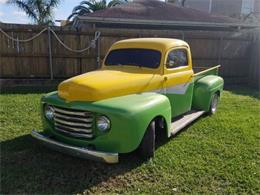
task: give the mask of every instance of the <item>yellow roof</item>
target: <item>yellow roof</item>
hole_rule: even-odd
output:
[[[149,48],[163,51],[173,47],[177,47],[182,46],[189,47],[189,46],[186,42],[179,39],[163,38],[137,38],[133,39],[128,39],[116,42],[112,47],[111,49],[128,48]]]

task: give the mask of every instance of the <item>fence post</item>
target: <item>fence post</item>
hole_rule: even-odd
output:
[[[78,59],[77,57],[78,70],[77,68],[78,71],[77,74],[82,74],[83,73],[82,66],[82,59],[80,55]],[[82,48],[80,47],[81,45],[81,40],[80,42],[81,38],[80,36],[81,36],[78,30],[76,32],[78,33],[77,40],[77,49],[78,49]]]
[[[223,41],[223,35],[221,32],[219,45],[218,52],[218,64],[221,64],[222,53]]]
[[[249,73],[248,77],[249,77],[248,81],[249,85],[257,89],[258,90],[260,90],[260,59],[259,55],[260,49],[260,39],[259,37],[260,33],[260,29],[259,31],[255,30],[252,34],[251,48],[250,64],[249,69]]]
[[[50,79],[53,80],[53,66],[52,57],[52,53],[51,38],[51,34],[50,27],[48,27],[48,44],[49,58],[49,63],[50,75]]]
[[[97,68],[100,68],[100,39],[99,37],[96,41],[96,50],[97,54],[96,63]]]

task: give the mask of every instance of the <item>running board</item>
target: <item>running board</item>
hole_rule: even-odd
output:
[[[175,135],[175,134],[188,125],[205,113],[205,111],[199,111],[193,110],[185,114],[179,119],[176,120],[171,123],[171,136]]]

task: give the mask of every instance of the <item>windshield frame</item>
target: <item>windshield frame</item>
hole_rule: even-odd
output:
[[[128,48],[116,48],[109,50],[107,54],[104,59],[103,64],[106,67],[122,67],[127,66],[141,68],[145,68],[153,70],[156,70],[160,68],[161,66],[161,65],[163,58],[164,55],[162,51],[160,50],[159,50],[152,48],[146,48],[132,47],[134,48],[130,47],[131,48],[127,47]],[[133,64],[117,64],[119,65],[114,64],[112,65],[106,64],[107,60],[108,57],[111,52],[118,50],[129,50],[127,49],[132,50],[130,49],[135,50],[135,49],[138,50],[146,50],[158,52],[160,56],[159,55],[159,59],[160,57],[158,65],[155,67],[142,66]]]

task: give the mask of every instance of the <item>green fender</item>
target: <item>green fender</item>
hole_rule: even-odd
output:
[[[214,75],[209,75],[195,81],[194,88],[193,97],[192,108],[194,109],[208,111],[210,107],[211,98],[213,94],[217,93],[220,95],[223,90],[224,81],[221,77]]]
[[[43,117],[44,131],[50,135],[54,135],[56,139],[68,144],[85,147],[84,146],[94,145],[97,150],[107,152],[127,153],[133,151],[138,147],[151,120],[158,116],[164,117],[168,128],[170,127],[171,121],[171,110],[170,103],[167,97],[163,95],[155,93],[143,93],[117,97],[94,102],[67,102],[59,97],[56,92],[48,95],[42,98],[42,104],[46,103],[66,108],[70,108],[90,111],[94,113],[96,118],[99,115],[106,115],[111,121],[111,129],[106,133],[101,133],[95,126],[93,130],[95,137],[94,139],[81,139],[65,136],[54,131],[54,128],[52,122]]]

